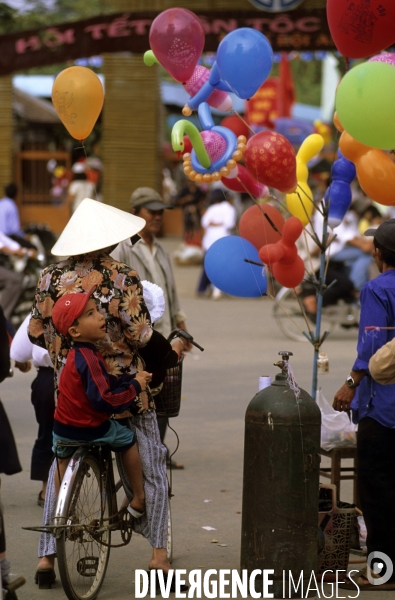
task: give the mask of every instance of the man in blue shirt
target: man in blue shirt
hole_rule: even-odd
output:
[[[15,202],[15,199],[17,195],[17,186],[11,182],[4,188],[5,196],[0,201],[0,231],[6,235],[24,235],[22,231],[21,232],[19,213],[18,208]]]
[[[352,410],[354,423],[358,423],[357,445],[358,467],[358,483],[361,506],[367,529],[368,566],[376,572],[363,570],[356,577],[356,581],[361,589],[395,589],[395,521],[392,515],[395,504],[395,384],[384,386],[373,380],[369,371],[369,360],[376,351],[395,337],[395,218],[384,222],[376,229],[368,229],[364,235],[374,236],[373,257],[380,272],[379,276],[365,284],[361,292],[361,312],[356,360],[345,382],[335,395],[333,406],[335,410],[342,411]],[[375,553],[385,553],[393,563],[394,570],[385,584],[377,577],[377,564],[385,561]],[[348,587],[355,590],[355,585],[349,581],[339,587]],[[378,577],[385,579],[386,566]]]

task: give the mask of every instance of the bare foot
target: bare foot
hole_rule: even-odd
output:
[[[148,567],[150,569],[163,570],[163,572],[167,574],[172,567],[167,557],[167,552],[166,548],[154,548],[152,557]]]
[[[54,568],[55,562],[55,555],[49,555],[51,556],[47,556],[41,557],[37,566],[37,570],[41,570]]]
[[[145,512],[145,496],[143,495],[141,496],[134,496],[131,502],[130,501],[130,506],[137,511],[142,513]]]

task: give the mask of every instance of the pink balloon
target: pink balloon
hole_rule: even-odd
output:
[[[209,156],[211,162],[213,163],[220,159],[226,151],[227,145],[225,138],[217,132],[209,130],[205,130],[200,133],[202,138],[207,152]]]
[[[190,96],[195,96],[202,86],[208,81],[210,74],[210,70],[202,66],[196,66],[192,76],[187,82],[182,85]],[[223,112],[228,112],[232,110],[232,99],[226,92],[219,90],[214,90],[207,100],[207,103],[211,106],[220,110]]]
[[[379,54],[371,58],[370,58],[368,62],[380,62],[390,64],[394,66],[395,66],[395,53],[383,52]]]
[[[149,35],[150,46],[156,58],[169,74],[177,81],[183,83],[188,81],[192,76],[203,49],[205,41],[205,34],[200,20],[193,12],[183,8],[171,8],[159,14],[152,23]]]
[[[222,182],[227,188],[233,191],[241,193],[248,193],[257,198],[265,198],[269,196],[270,192],[267,186],[255,180],[243,165],[238,164],[236,168],[236,173],[232,178],[232,171],[227,178],[223,177]]]

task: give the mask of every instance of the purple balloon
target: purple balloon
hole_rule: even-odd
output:
[[[384,52],[382,53],[377,55],[371,58],[370,58],[368,62],[380,62],[388,64],[395,66],[395,53]]]

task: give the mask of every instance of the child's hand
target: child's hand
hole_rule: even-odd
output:
[[[145,391],[146,387],[146,386],[152,379],[152,374],[145,371],[144,371],[137,373],[135,377],[136,379],[140,384],[142,391]]]

